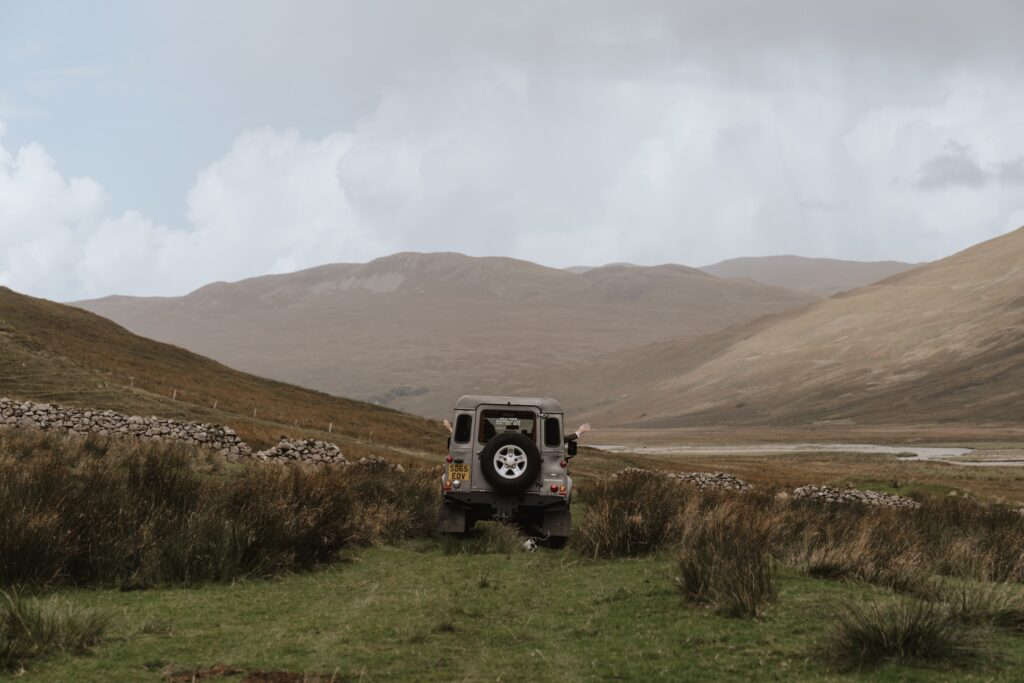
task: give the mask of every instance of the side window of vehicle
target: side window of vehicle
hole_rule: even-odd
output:
[[[544,444],[548,447],[558,447],[561,443],[562,436],[560,422],[559,418],[549,417],[544,420]]]
[[[472,416],[468,414],[462,414],[457,417],[454,432],[454,439],[456,443],[464,444],[470,441],[472,430]]]

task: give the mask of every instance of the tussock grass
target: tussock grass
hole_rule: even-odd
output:
[[[196,460],[194,451],[179,445],[112,439],[66,437],[36,432],[0,431],[0,584],[95,584],[128,587],[222,581],[309,567],[332,560],[343,548],[425,534],[433,529],[436,500],[430,475],[423,470],[398,471],[376,464],[338,468],[295,465],[264,465],[240,468],[233,474],[220,471],[213,460]]]
[[[687,529],[678,558],[678,585],[685,599],[689,602],[708,605],[724,616],[755,618],[762,612],[765,606],[774,601],[777,593],[774,582],[768,531],[764,526],[764,518],[750,513],[752,509],[741,504],[725,504]]]
[[[823,651],[829,662],[840,669],[857,669],[878,664],[888,659],[930,662],[945,660],[962,660],[975,653],[975,644],[962,624],[939,604],[918,600],[904,601],[857,603],[845,602],[838,608],[835,625],[825,640]]]
[[[677,482],[653,472],[638,470],[625,470],[615,477],[592,485],[585,491],[586,511],[573,544],[582,555],[596,558],[633,557],[672,546],[680,540],[683,528],[682,508],[690,492]]]
[[[919,598],[944,605],[951,617],[966,625],[975,626],[989,626],[1017,632],[1024,632],[1024,596],[1018,587],[1006,583],[974,582],[933,578],[920,584],[914,594]]]
[[[580,489],[587,506],[573,544],[582,554],[592,557],[625,557],[672,549],[705,536],[715,538],[723,518],[741,519],[763,531],[765,553],[781,564],[801,568],[813,577],[865,581],[910,594],[932,575],[942,575],[980,581],[1024,583],[1024,515],[1004,507],[960,499],[928,500],[917,509],[895,509],[862,505],[829,505],[775,497],[771,491],[757,491],[741,495],[697,491],[653,472],[627,470],[612,478]],[[762,553],[761,543],[751,552]]]
[[[13,589],[9,592],[0,591],[0,671],[16,671],[22,669],[34,660],[61,652],[81,653],[101,641],[109,623],[107,616],[94,611],[79,608],[50,599],[45,601],[27,597]]]

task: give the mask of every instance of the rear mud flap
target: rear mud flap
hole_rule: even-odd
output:
[[[547,535],[555,537],[569,537],[571,529],[571,515],[568,509],[544,513],[543,520],[543,530]]]
[[[438,510],[438,531],[442,533],[465,533],[467,529],[466,520],[466,512],[464,509],[442,503]]]

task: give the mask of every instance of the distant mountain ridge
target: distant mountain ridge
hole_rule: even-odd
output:
[[[651,267],[612,265],[575,273],[509,258],[467,256],[451,253],[400,253],[363,264],[332,264],[284,275],[270,275],[232,283],[214,283],[177,298],[110,297],[75,304],[121,323],[138,334],[183,346],[244,370],[337,394],[364,399],[387,399],[391,406],[437,417],[444,414],[462,393],[499,393],[532,371],[654,342],[703,335],[768,314],[798,308],[814,301],[811,295],[747,281],[721,279],[687,266],[667,265]]]
[[[731,259],[700,268],[705,272],[723,278],[745,278],[761,283],[803,291],[823,298],[871,284],[920,265],[893,261],[866,262],[784,255],[761,257],[747,257]]]

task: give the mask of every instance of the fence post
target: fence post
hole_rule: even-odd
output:
[[[332,433],[333,429],[333,422],[329,423],[329,430],[328,428],[329,433]]]
[[[217,408],[218,402],[219,401],[215,400],[213,405],[213,409],[216,410]]]
[[[257,408],[254,408],[253,413],[252,419],[256,419],[257,412]]]
[[[176,400],[177,390],[175,390],[173,391],[172,400]]]

